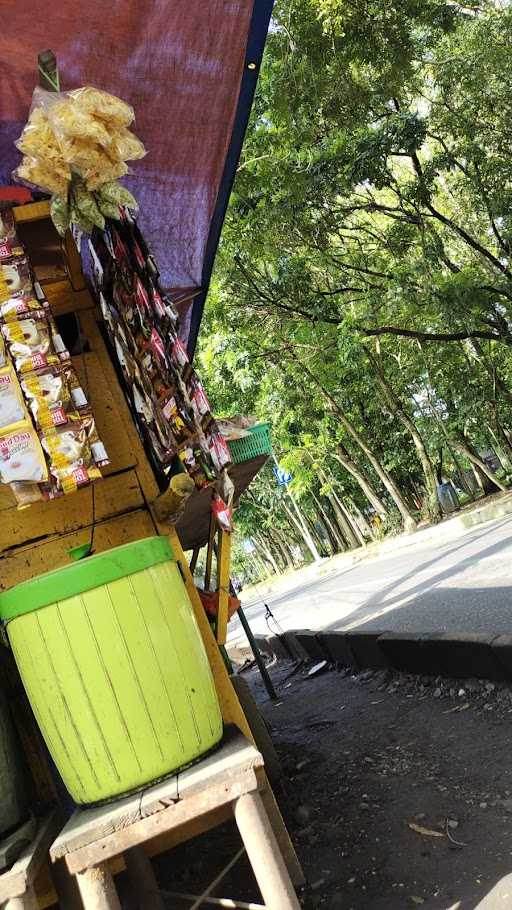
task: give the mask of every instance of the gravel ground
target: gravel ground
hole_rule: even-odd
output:
[[[269,724],[286,773],[279,799],[309,883],[300,898],[305,910],[398,910],[423,906],[424,910],[471,910],[512,867],[512,766],[510,736],[512,728],[512,687],[478,680],[443,680],[381,671],[350,675],[331,670],[315,677],[281,664],[271,669],[280,699],[275,705],[267,700],[258,674],[253,669],[245,672]],[[238,834],[232,825],[225,825],[155,860],[158,879],[165,889],[198,893],[239,850]],[[258,891],[246,860],[242,859],[215,894],[260,902]],[[168,906],[178,910],[191,905],[170,900]]]

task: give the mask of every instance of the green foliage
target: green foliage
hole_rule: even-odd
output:
[[[511,456],[512,381],[512,273],[509,262],[512,239],[512,186],[510,98],[512,94],[512,6],[490,0],[442,3],[437,0],[292,0],[278,0],[253,114],[223,236],[199,357],[217,413],[251,413],[272,423],[276,457],[294,473],[292,489],[312,529],[324,509],[327,525],[336,513],[335,494],[354,516],[359,509],[371,522],[375,505],[368,499],[368,483],[382,503],[388,532],[405,515],[398,498],[414,518],[431,514],[435,476],[452,476],[469,465],[467,454],[499,449],[505,460]],[[305,547],[284,506],[286,502],[267,469],[237,514],[244,534],[261,533],[270,542],[273,528]]]

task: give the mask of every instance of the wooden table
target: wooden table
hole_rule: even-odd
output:
[[[278,845],[282,832],[274,829],[276,818],[269,820],[261,794],[263,763],[262,755],[234,727],[227,731],[220,748],[197,764],[137,794],[97,808],[77,810],[52,846],[50,852],[52,862],[65,858],[69,872],[76,877],[84,910],[122,910],[113,877],[109,869],[109,862],[122,854],[140,907],[149,910],[164,910],[164,903],[144,848],[164,832],[177,831],[180,841],[196,833],[195,822],[207,820],[210,828],[226,820],[226,811],[235,818],[267,910],[299,910],[299,904],[285,862]]]
[[[59,828],[57,813],[51,813],[45,818],[39,821],[35,835],[31,843],[27,845],[9,870],[0,875],[0,906],[5,910],[37,910],[38,905],[34,886],[34,882],[44,864],[48,859],[49,847]]]

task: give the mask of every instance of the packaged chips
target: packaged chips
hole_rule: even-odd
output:
[[[39,439],[34,429],[27,425],[13,429],[0,430],[0,481],[6,484],[19,481],[28,481],[39,483],[48,479],[48,473],[44,456]]]
[[[16,144],[24,158],[13,175],[18,179],[52,194],[51,215],[58,232],[63,235],[72,222],[81,230],[89,234],[95,225],[102,228],[106,217],[118,220],[120,215],[119,205],[138,207],[133,196],[116,182],[129,171],[126,162],[141,159],[146,153],[143,144],[128,128],[134,118],[133,109],[119,98],[92,87],[85,87],[66,93],[48,92],[38,87],[34,91],[29,119]]]

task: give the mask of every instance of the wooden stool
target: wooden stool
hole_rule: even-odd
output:
[[[49,848],[59,828],[57,814],[54,813],[39,821],[33,841],[25,848],[9,870],[0,875],[0,905],[3,910],[37,910],[38,904],[34,888],[34,882],[43,865],[47,861]]]
[[[163,910],[164,906],[150,863],[141,845],[166,832],[175,832],[183,841],[197,833],[190,827],[208,815],[208,823],[203,825],[203,831],[224,821],[228,809],[234,815],[267,910],[299,910],[300,906],[278,844],[286,830],[278,812],[268,816],[260,790],[266,786],[262,755],[234,728],[228,728],[221,747],[196,765],[140,793],[97,808],[77,810],[51,847],[50,856],[54,862],[64,856],[69,872],[76,877],[85,910],[122,910],[108,861],[123,854],[131,884],[141,908],[149,910]],[[296,858],[287,857],[292,875],[296,872]]]

